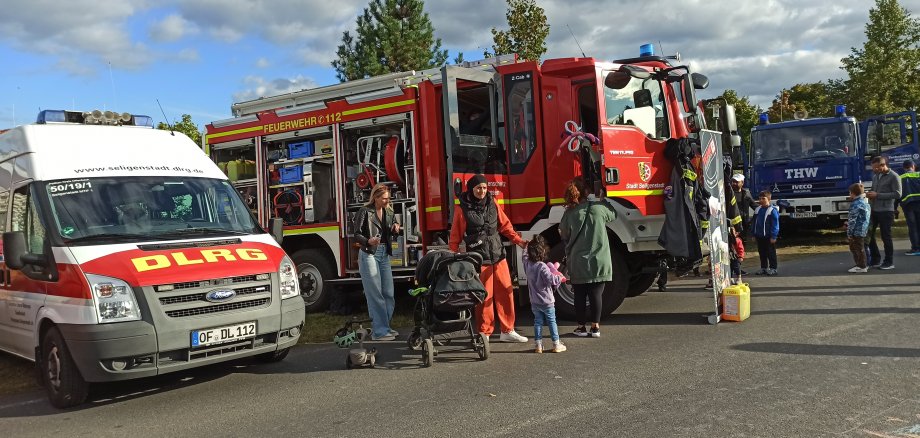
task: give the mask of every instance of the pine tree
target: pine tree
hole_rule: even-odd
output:
[[[547,51],[545,40],[549,32],[549,26],[543,8],[536,5],[534,0],[507,0],[508,8],[506,16],[509,27],[507,31],[491,28],[494,43],[492,47],[494,53],[484,52],[486,57],[515,53],[523,60],[539,61],[541,56]]]
[[[869,21],[866,25],[865,32],[867,40],[861,49],[852,48],[849,56],[842,59],[842,68],[850,75],[845,84],[850,94],[849,111],[858,118],[920,107],[920,24],[920,20],[911,17],[910,13],[895,0],[876,0],[874,8],[869,11]]]
[[[342,43],[337,50],[337,59],[331,62],[341,82],[370,77],[388,73],[415,70],[420,70],[443,65],[448,57],[447,50],[441,50],[441,40],[433,37],[434,32],[428,14],[424,12],[424,2],[420,0],[372,0],[362,14],[357,17],[355,35],[347,31],[343,33]]]

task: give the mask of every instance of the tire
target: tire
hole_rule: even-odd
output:
[[[613,276],[613,280],[607,283],[602,297],[602,316],[612,313],[620,306],[627,295],[629,288],[629,282],[625,279],[630,278],[628,267],[626,263],[625,252],[614,242],[610,241]],[[556,302],[556,310],[561,319],[575,320],[574,293],[571,285],[567,282],[558,287],[555,294]],[[567,275],[567,267],[562,261],[564,257],[564,245],[561,241],[550,249],[549,261],[560,262],[560,272]]]
[[[426,339],[422,345],[422,363],[423,367],[428,367],[432,366],[434,359],[434,347],[433,343],[431,339]]]
[[[631,276],[626,297],[633,297],[641,295],[647,291],[655,282],[658,279],[659,273],[642,273]]]
[[[58,408],[67,408],[81,404],[87,399],[89,384],[83,379],[72,358],[60,332],[56,327],[51,327],[44,336],[41,347],[41,361],[43,384],[52,405]]]
[[[348,355],[347,353],[345,364],[346,369],[352,369],[353,367],[353,361],[352,363],[350,352]]]
[[[335,292],[334,287],[326,284],[326,280],[333,278],[333,270],[327,257],[323,255],[321,251],[313,249],[304,249],[294,253],[292,258],[297,270],[301,295],[305,303],[305,311],[310,312],[321,312],[327,309],[332,296]]]
[[[410,334],[406,342],[409,349],[413,351],[417,351],[421,350],[423,341],[420,332],[414,329]]]
[[[259,361],[266,363],[272,363],[279,362],[283,360],[287,357],[290,352],[291,348],[287,348],[281,349],[273,352],[261,354],[257,357]]]
[[[488,337],[482,334],[478,334],[480,346],[477,348],[477,352],[481,360],[487,360],[490,355],[490,346]]]
[[[369,367],[371,368],[375,368],[376,363],[375,354],[371,354],[369,358]]]

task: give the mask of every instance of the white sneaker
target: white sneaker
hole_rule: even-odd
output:
[[[500,342],[523,343],[528,341],[528,338],[523,336],[512,330],[507,333],[501,333],[500,338]]]
[[[861,268],[857,266],[854,266],[848,270],[848,272],[853,273],[866,273],[868,272],[868,268]]]

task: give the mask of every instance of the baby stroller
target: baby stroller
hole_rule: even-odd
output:
[[[481,255],[474,253],[455,253],[447,251],[431,251],[417,263],[416,277],[419,287],[409,292],[417,297],[414,312],[414,327],[407,343],[412,350],[422,350],[422,360],[425,367],[431,366],[436,355],[435,344],[446,345],[452,340],[464,339],[470,341],[472,349],[477,352],[481,360],[487,359],[490,353],[488,337],[473,331],[472,316],[475,306],[481,304],[488,294],[479,278],[482,261]]]

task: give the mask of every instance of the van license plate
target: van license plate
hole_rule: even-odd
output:
[[[216,328],[196,330],[191,332],[191,345],[193,348],[216,344],[224,343],[237,340],[255,337],[256,333],[256,321]]]
[[[795,212],[797,213],[792,213],[789,215],[793,218],[815,218],[817,217],[817,213],[813,212]]]

